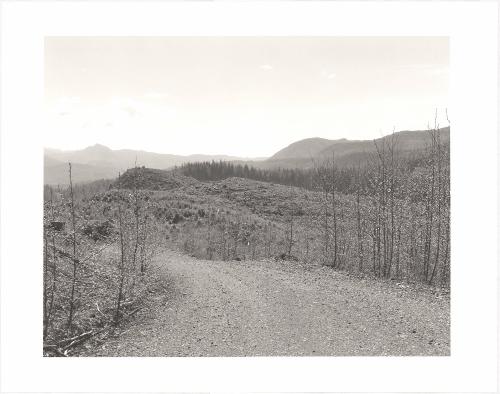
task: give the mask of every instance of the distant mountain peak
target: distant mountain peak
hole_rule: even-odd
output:
[[[317,137],[308,138],[297,141],[291,144],[274,154],[269,160],[277,160],[293,158],[311,158],[317,156],[318,153],[326,147],[336,142],[335,141],[323,138]]]
[[[97,144],[95,144],[84,149],[82,150],[87,151],[92,151],[107,152],[112,151],[110,148],[104,145],[96,143]]]

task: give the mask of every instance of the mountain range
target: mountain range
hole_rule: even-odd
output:
[[[208,155],[198,154],[186,156],[156,153],[130,149],[114,150],[102,145],[97,144],[81,150],[66,151],[48,148],[44,149],[44,184],[68,184],[68,162],[72,163],[72,174],[74,183],[91,181],[99,179],[115,178],[118,174],[135,165],[159,169],[166,169],[181,165],[188,162],[217,161],[221,160],[226,161],[241,162],[259,168],[307,168],[312,166],[314,161],[332,157],[332,153],[335,152],[335,160],[339,166],[355,165],[377,151],[374,143],[380,146],[384,139],[396,138],[398,151],[404,153],[424,148],[429,141],[429,135],[426,129],[417,131],[401,131],[373,140],[352,140],[344,139],[332,140],[321,138],[311,138],[300,140],[289,145],[268,158],[260,158],[252,159],[223,155]],[[442,142],[449,142],[450,134],[450,127],[439,129],[439,134]]]

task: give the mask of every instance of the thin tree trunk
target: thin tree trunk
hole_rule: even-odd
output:
[[[331,190],[332,196],[332,202],[333,236],[334,247],[333,254],[333,262],[332,264],[334,268],[337,267],[338,249],[337,219],[336,198],[335,188],[336,190],[336,172],[335,163],[334,152],[332,152],[332,192]]]
[[[53,254],[52,277],[52,282],[50,300],[48,311],[47,326],[50,326],[52,313],[53,311],[54,299],[56,288],[57,261],[55,233],[56,232],[52,231],[52,250]],[[55,218],[54,214],[53,199],[53,191],[50,187],[51,197],[51,216],[53,221]]]
[[[48,327],[48,305],[47,307],[48,299],[47,293],[48,269],[48,243],[46,226],[44,225],[43,235],[44,243],[44,252],[43,275],[43,339],[45,339],[47,335]]]
[[[69,308],[69,313],[67,325],[68,330],[71,330],[72,325],[73,321],[74,311],[74,307],[75,291],[77,279],[77,267],[78,261],[76,257],[76,224],[74,204],[74,199],[72,179],[72,167],[70,162],[69,164],[69,173],[70,187],[71,207],[72,229],[72,238],[73,252],[72,256],[73,266],[73,271],[71,291],[70,301]]]
[[[146,270],[147,242],[148,226],[147,215],[144,216],[143,229],[143,236],[141,250],[141,263],[140,270],[141,274],[144,274]]]
[[[357,181],[358,183],[357,187],[356,202],[357,227],[358,249],[358,271],[361,272],[363,271],[363,247],[362,234],[361,219],[360,196],[361,183],[359,165],[358,168],[358,177]]]
[[[442,189],[442,185],[441,162],[441,153],[440,144],[438,140],[437,145],[437,173],[438,171],[437,180],[437,200],[437,232],[436,236],[437,240],[436,251],[433,269],[428,282],[432,284],[436,271],[439,261],[440,254],[441,234],[441,219]]]
[[[115,314],[115,318],[114,320],[116,325],[118,324],[120,319],[120,315],[121,303],[123,295],[123,290],[125,274],[125,253],[124,248],[123,225],[121,206],[120,202],[118,206],[119,224],[120,248],[120,257],[119,274],[120,272],[119,286],[117,298],[117,304]]]

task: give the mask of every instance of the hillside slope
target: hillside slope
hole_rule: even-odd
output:
[[[345,139],[339,140],[330,140],[322,138],[310,138],[298,141],[291,144],[274,154],[274,155],[267,160],[271,161],[275,160],[294,159],[310,159],[315,157],[321,152],[332,145],[346,141]]]
[[[407,154],[411,151],[417,151],[426,147],[429,142],[429,134],[427,130],[420,130],[416,131],[401,131],[373,140],[330,140],[318,138],[308,139],[298,141],[281,150],[264,162],[256,163],[256,166],[260,168],[311,168],[314,164],[314,160],[321,160],[331,158],[334,153],[338,166],[343,167],[355,165],[359,162],[365,161],[376,152],[376,144],[381,147],[384,142],[389,143],[394,137],[397,149],[401,154]],[[450,127],[439,129],[439,134],[442,142],[447,143],[450,139]]]

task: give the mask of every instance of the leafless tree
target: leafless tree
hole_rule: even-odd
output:
[[[116,325],[119,323],[120,317],[120,312],[123,295],[123,291],[125,276],[125,264],[126,260],[125,253],[124,228],[124,224],[123,222],[121,201],[118,201],[118,213],[119,231],[120,253],[120,259],[118,268],[119,272],[119,283],[114,321]]]
[[[68,320],[67,324],[68,330],[71,330],[72,325],[75,306],[75,291],[77,280],[77,273],[78,263],[76,249],[76,221],[74,201],[73,187],[72,178],[72,166],[69,162],[69,170],[70,192],[71,210],[72,232],[72,242],[73,248],[72,253],[73,271],[70,300]]]

